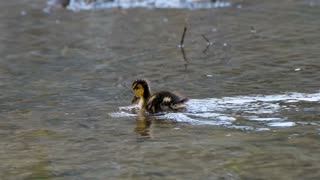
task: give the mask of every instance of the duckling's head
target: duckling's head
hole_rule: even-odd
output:
[[[132,99],[132,103],[134,103],[141,98],[144,100],[148,99],[150,95],[150,91],[148,83],[146,80],[137,80],[135,81],[134,81],[131,87],[131,91],[132,90],[134,94],[134,98]]]

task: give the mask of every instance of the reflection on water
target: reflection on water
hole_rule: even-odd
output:
[[[26,1],[2,1],[0,8],[0,151],[0,178],[5,179],[267,179],[320,179],[320,142],[320,113],[319,92],[320,72],[319,3],[312,0],[292,1],[240,1],[230,0],[230,5],[225,8],[200,9],[150,8],[112,8],[74,12],[67,9],[53,7],[46,12],[47,1],[30,0]],[[131,112],[129,106],[118,111],[118,107],[127,106],[132,95],[129,88],[132,81],[140,78],[150,79],[152,90],[171,90],[180,92],[191,99],[188,103],[189,111],[184,113],[168,113],[157,115],[141,115]],[[189,28],[184,40],[185,61],[181,50],[178,46],[186,19]],[[98,9],[101,1],[83,6]]]
[[[148,118],[141,114],[142,115],[138,115],[136,119],[136,125],[135,132],[141,135],[141,137],[152,137],[152,126],[151,128],[152,121]]]

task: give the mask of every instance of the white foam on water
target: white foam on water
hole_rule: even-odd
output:
[[[115,0],[113,1],[99,0],[89,3],[84,0],[71,0],[68,9],[76,11],[81,10],[99,9],[118,8],[126,8],[124,9],[131,8],[165,8],[188,9],[202,9],[223,7],[227,7],[231,6],[231,3],[227,2],[218,1],[214,2],[207,1],[189,0],[183,0],[185,1],[179,0]]]
[[[259,131],[269,131],[271,129],[269,128],[257,128],[254,130]]]
[[[181,113],[166,113],[166,114],[158,116],[155,117],[158,119],[169,119],[173,120],[177,122],[184,122],[193,124],[198,125],[231,125],[233,121],[237,120],[236,119],[232,117],[229,117],[224,115],[213,113],[206,113],[206,114],[202,116],[201,114]],[[212,114],[212,116],[209,115]]]
[[[113,117],[137,117],[137,114],[127,113],[129,112],[124,112],[120,111],[122,112],[117,112],[111,113],[109,114]]]
[[[251,126],[246,126],[242,125],[244,126],[238,125],[232,125],[227,127],[241,130],[251,131],[256,129],[255,128]]]
[[[191,123],[197,125],[210,125],[223,126],[231,128],[246,130],[266,131],[276,127],[290,127],[298,125],[312,125],[315,123],[303,122],[298,122],[288,121],[288,118],[281,115],[281,111],[286,110],[296,110],[298,105],[293,103],[302,102],[306,102],[320,104],[320,93],[313,93],[309,94],[305,93],[298,93],[294,92],[292,93],[274,95],[261,95],[241,96],[218,98],[196,99],[191,99],[187,102],[188,110],[184,113],[168,113],[152,116],[158,119],[165,119],[177,122]],[[129,106],[125,107],[120,107],[120,112],[111,113],[111,116],[116,117],[129,117],[138,116],[131,111],[138,106]],[[248,127],[247,123],[251,123]]]
[[[283,121],[286,119],[278,118],[266,118],[252,117],[248,117],[249,120],[254,121]]]
[[[291,127],[296,125],[296,123],[294,122],[274,122],[266,124],[271,127]]]

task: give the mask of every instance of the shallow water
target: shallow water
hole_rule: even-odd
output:
[[[0,178],[5,179],[198,179],[318,179],[320,175],[320,142],[320,111],[319,92],[320,72],[319,3],[313,0],[295,1],[230,1],[230,7],[192,10],[186,9],[107,9],[74,11],[48,7],[45,1],[30,0],[26,1],[3,1],[0,7],[0,79],[0,135]],[[188,112],[162,114],[158,116],[143,116],[131,113],[130,103],[132,95],[128,87],[137,78],[149,79],[153,90],[169,89],[176,90],[190,98]],[[178,47],[185,23],[188,28],[184,45],[186,60]],[[212,43],[206,42],[203,35]]]

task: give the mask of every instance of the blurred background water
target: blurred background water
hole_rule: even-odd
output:
[[[320,164],[320,122],[319,84],[320,80],[320,39],[319,35],[320,3],[314,0],[255,1],[251,0],[238,0],[207,2],[179,1],[185,6],[157,6],[149,1],[146,6],[122,4],[118,1],[80,1],[72,0],[65,10],[52,1],[25,0],[1,1],[0,10],[0,118],[0,173],[1,179],[286,179],[318,179]],[[133,80],[143,78],[150,80],[153,90],[176,90],[190,98],[189,111],[181,114],[174,113],[157,116],[138,116],[130,112],[132,95],[129,88]],[[188,28],[184,43],[185,59],[178,46],[185,24]]]

